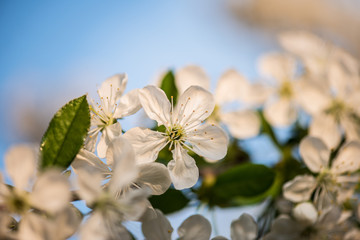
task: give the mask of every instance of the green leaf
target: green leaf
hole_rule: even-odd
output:
[[[253,198],[263,194],[271,188],[275,179],[275,171],[263,165],[250,163],[246,163],[230,169],[219,175],[213,187],[213,192],[219,197],[223,199],[228,199],[228,200],[236,198]]]
[[[181,191],[170,188],[163,194],[158,196],[153,196],[149,198],[150,201],[153,207],[161,210],[164,214],[168,214],[182,209],[187,205],[190,200],[184,196],[184,195]]]
[[[44,169],[48,167],[57,167],[63,169],[68,168],[82,146],[90,125],[90,115],[88,103],[86,99],[86,95],[84,95],[71,101],[62,107],[54,116],[50,122],[49,126],[42,139],[40,150],[41,152],[41,168]]]
[[[174,106],[176,103],[176,102],[178,95],[178,91],[175,83],[175,79],[174,75],[172,71],[168,71],[166,75],[163,77],[160,88],[165,92],[169,100],[171,101],[171,96],[173,96]]]

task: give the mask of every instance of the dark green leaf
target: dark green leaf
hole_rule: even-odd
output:
[[[178,91],[175,83],[175,79],[174,75],[172,71],[168,71],[167,73],[162,80],[160,88],[165,92],[169,100],[171,101],[171,96],[173,96],[174,106],[176,103],[177,98],[178,94]]]
[[[219,175],[213,187],[213,192],[218,196],[225,199],[232,199],[236,197],[250,198],[258,196],[264,193],[272,186],[275,179],[275,172],[271,169],[263,165],[249,163],[245,163],[231,169]]]
[[[188,204],[189,200],[189,199],[185,197],[183,193],[181,191],[170,188],[163,194],[158,196],[153,196],[149,198],[150,201],[153,207],[159,209],[165,214],[171,213],[182,209]]]
[[[90,115],[88,103],[86,99],[86,95],[83,96],[71,101],[65,105],[55,114],[50,123],[49,126],[42,139],[40,151],[41,151],[41,168],[43,169],[49,167],[58,167],[65,170],[70,165],[82,146],[90,125]]]

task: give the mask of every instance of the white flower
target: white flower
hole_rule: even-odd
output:
[[[272,53],[264,56],[260,59],[259,64],[260,71],[263,76],[267,77],[273,85],[269,87],[270,95],[264,106],[264,115],[271,125],[278,127],[283,127],[292,124],[297,118],[297,104],[298,93],[297,88],[301,80],[296,79],[296,63],[295,59],[288,55],[279,53]]]
[[[100,98],[100,104],[96,104],[94,100],[90,99],[91,119],[91,129],[88,134],[88,137],[85,143],[85,148],[90,151],[94,152],[97,139],[99,133],[102,133],[100,140],[97,146],[97,153],[100,158],[104,158],[106,154],[107,148],[112,138],[120,135],[122,130],[120,123],[116,120],[131,115],[137,112],[141,107],[138,97],[137,89],[133,90],[122,96],[126,86],[128,78],[126,74],[118,74],[104,81],[98,90],[98,94]]]
[[[216,124],[223,123],[227,126],[232,136],[237,138],[244,139],[256,136],[259,132],[260,128],[260,119],[256,113],[246,107],[240,110],[232,111],[226,111],[224,107],[228,103],[236,101],[241,101],[244,106],[245,102],[244,99],[252,98],[254,101],[254,96],[249,96],[249,92],[250,85],[248,84],[246,79],[235,70],[227,70],[220,78],[217,84],[214,96],[215,102],[215,108],[211,116],[207,120],[207,122]],[[175,75],[176,85],[180,93],[182,93],[189,87],[193,85],[200,86],[209,91],[210,87],[210,80],[202,68],[193,65],[189,65],[178,70]]]
[[[320,139],[312,137],[305,137],[300,144],[300,154],[308,168],[313,172],[317,174],[316,178],[310,175],[301,175],[286,183],[283,187],[283,191],[284,197],[294,202],[308,201],[315,190],[315,200],[320,206],[327,206],[331,201],[340,203],[351,197],[359,180],[359,176],[355,173],[360,167],[360,142],[351,142],[342,147],[335,158],[329,167],[330,151]]]
[[[37,152],[34,148],[27,145],[18,145],[9,149],[5,156],[5,163],[6,169],[14,185],[14,188],[9,188],[4,184],[2,179],[0,179],[0,207],[10,214],[16,214],[22,216],[19,226],[19,235],[23,236],[22,234],[28,235],[27,239],[40,239],[35,236],[39,236],[51,230],[49,226],[43,225],[36,228],[30,226],[41,225],[43,221],[41,216],[31,210],[34,209],[51,216],[55,216],[65,209],[70,200],[69,184],[66,177],[56,170],[47,170],[41,174],[35,179],[36,166],[37,160]],[[27,189],[32,189],[31,193]]]
[[[228,140],[226,133],[220,128],[203,122],[210,115],[214,108],[214,101],[211,94],[202,88],[197,86],[193,86],[187,89],[179,98],[177,105],[175,110],[162,90],[154,86],[147,86],[139,91],[139,98],[143,107],[149,118],[157,121],[159,126],[164,125],[166,129],[165,133],[137,127],[129,130],[124,135],[133,145],[136,155],[137,161],[144,163],[155,161],[160,150],[170,143],[169,149],[174,148],[172,151],[174,160],[168,162],[168,169],[175,188],[180,189],[192,187],[197,182],[199,173],[194,159],[189,156],[186,149],[189,149],[201,156],[205,157],[209,161],[215,161],[221,159],[226,155]]]
[[[159,195],[164,193],[169,188],[171,181],[169,174],[165,166],[162,164],[154,162],[148,163],[136,163],[134,153],[130,144],[120,138],[123,137],[116,137],[109,145],[106,156],[107,164],[98,158],[95,154],[84,149],[80,151],[72,163],[72,167],[76,173],[80,174],[84,171],[90,173],[100,174],[105,179],[110,179],[114,176],[113,169],[115,165],[121,165],[121,169],[117,170],[117,174],[120,174],[122,179],[127,178],[129,179],[130,184],[122,187],[119,186],[119,195],[133,189],[142,188],[146,187],[151,189],[151,195]]]
[[[119,196],[119,190],[130,184],[136,176],[136,166],[132,159],[128,160],[129,154],[122,154],[121,161],[113,161],[112,177],[104,189],[102,186],[103,177],[100,172],[96,171],[90,173],[89,171],[79,170],[78,178],[79,192],[80,197],[86,201],[87,205],[93,209],[92,213],[80,230],[80,239],[89,239],[131,239],[130,235],[121,223],[125,220],[138,220],[150,204],[147,199],[149,194],[147,189],[138,189],[131,191]],[[114,139],[114,143],[120,143],[122,149],[127,142],[120,138]],[[110,145],[108,151],[118,152],[118,144],[116,146]],[[127,151],[125,149],[120,151]]]

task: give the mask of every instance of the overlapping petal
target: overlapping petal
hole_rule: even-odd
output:
[[[128,130],[123,136],[131,143],[136,155],[136,161],[140,163],[147,163],[152,162],[156,160],[159,152],[167,144],[166,139],[160,132],[152,131],[153,130],[138,127]]]
[[[176,189],[180,189],[189,188],[195,185],[198,179],[199,175],[199,171],[197,167],[194,159],[188,155],[187,151],[180,146],[175,146],[175,149],[172,151],[174,160],[170,161],[167,166],[170,174],[171,179]]]
[[[289,125],[295,121],[297,116],[297,115],[294,104],[288,99],[286,98],[281,98],[268,103],[264,106],[264,115],[271,125],[278,127],[284,127]]]
[[[341,133],[338,124],[333,116],[326,114],[317,114],[313,119],[309,129],[309,135],[320,138],[326,145],[329,149],[333,149],[337,147],[340,142],[341,138]]]
[[[311,137],[307,136],[309,137],[306,137],[301,141],[299,149],[300,149],[300,154],[308,168],[313,172],[316,173],[323,169],[328,167],[329,164],[330,152],[326,145],[319,138]]]
[[[152,195],[160,195],[164,193],[170,186],[171,185],[171,181],[168,170],[165,166],[165,165],[158,163],[155,162],[151,163],[147,163],[138,165],[139,171],[138,175],[135,181],[137,185],[138,185],[143,188],[143,187],[147,187],[152,190]]]
[[[292,180],[288,182],[283,185],[283,194],[285,198],[291,201],[295,202],[299,202],[306,201],[310,199],[311,195],[315,189],[317,184],[316,180],[313,176],[307,175],[301,175],[296,177]]]
[[[164,91],[154,86],[147,86],[142,89],[139,90],[139,97],[141,104],[149,118],[153,120],[157,121],[158,125],[163,125],[167,126],[170,122],[170,117],[171,105]]]
[[[331,171],[337,174],[340,174],[356,172],[360,167],[360,142],[354,141],[348,143],[343,147],[339,151],[338,155],[332,164]]]
[[[139,110],[141,109],[141,105],[139,97],[138,89],[134,89],[121,97],[118,102],[114,113],[113,117],[117,119],[120,118],[134,114]]]
[[[178,89],[179,94],[182,94],[185,90],[191,86],[196,85],[194,86],[199,86],[207,90],[211,89],[210,88],[210,82],[209,78],[205,72],[201,67],[194,65],[190,65],[182,68],[176,71],[175,76],[176,85]]]
[[[249,215],[245,213],[241,215],[239,219],[236,220],[231,223],[231,239],[234,240],[254,240],[257,238],[258,232],[258,228],[256,223],[253,218]]]
[[[191,240],[195,239],[200,240],[209,240],[209,239],[211,235],[211,227],[210,223],[207,219],[202,216],[197,214],[198,215],[193,215],[188,218],[182,223],[178,229],[178,234],[180,239],[183,240]]]

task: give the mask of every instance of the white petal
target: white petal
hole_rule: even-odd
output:
[[[122,137],[116,137],[110,144],[106,156],[108,161],[112,166],[112,177],[109,183],[109,190],[114,193],[120,190],[131,183],[135,180],[138,173],[138,169],[136,165],[135,157],[135,153],[131,145],[126,138]]]
[[[331,171],[337,174],[341,174],[347,172],[353,172],[357,171],[360,167],[360,142],[352,141],[341,148],[335,160],[333,161]]]
[[[158,163],[154,162],[152,163],[147,163],[138,165],[139,171],[138,178],[134,181],[140,186],[145,186],[151,189],[152,191],[151,195],[160,195],[164,193],[170,186],[171,185],[171,181],[170,176],[168,170],[165,166],[165,165]]]
[[[160,210],[157,209],[152,211],[156,211],[156,217],[143,222],[142,225],[142,231],[144,235],[147,240],[160,240],[158,239],[165,240],[170,240],[172,235],[173,229],[170,223]]]
[[[217,84],[217,86],[215,92],[215,102],[220,105],[224,103],[233,101],[238,100],[243,100],[243,96],[246,95],[249,90],[249,84],[246,79],[235,70],[231,69],[231,70],[226,71],[220,78]]]
[[[195,185],[199,177],[199,171],[197,167],[194,159],[188,155],[187,151],[180,146],[175,144],[175,149],[172,151],[174,160],[173,160],[168,163],[168,167],[171,179],[173,183],[175,188],[180,190],[181,189],[189,188]]]
[[[215,161],[224,158],[227,152],[228,138],[225,132],[219,127],[215,125],[211,125],[206,123],[198,127],[198,128],[186,133],[187,137],[187,141],[192,145],[192,150],[199,155],[204,157],[210,161]]]
[[[26,214],[21,220],[19,226],[18,238],[16,239],[36,240],[43,239],[55,239],[55,230],[54,226],[49,220],[38,214],[36,214],[30,212],[30,213]]]
[[[176,85],[178,89],[179,94],[182,94],[185,90],[191,86],[196,85],[194,86],[199,86],[207,90],[211,89],[210,88],[210,82],[209,78],[205,72],[201,67],[194,65],[190,65],[185,67],[184,67],[176,71],[175,76]]]
[[[308,202],[304,202],[299,204],[293,209],[293,215],[297,220],[309,225],[313,224],[317,221],[318,215],[318,213],[315,207],[312,203]]]
[[[207,219],[200,215],[192,215],[183,222],[178,229],[178,234],[180,239],[183,240],[209,240],[209,239],[211,235],[211,227],[210,223]]]
[[[288,55],[279,53],[269,53],[271,54],[267,54],[260,59],[259,63],[259,67],[260,71],[264,76],[272,78],[280,83],[284,81],[288,81],[291,80],[295,72],[296,68],[296,63],[295,59]]]
[[[106,175],[110,174],[110,171],[107,165],[100,160],[95,154],[84,149],[82,149],[77,155],[71,165],[75,173],[79,171],[86,171],[90,173],[95,173],[100,174],[104,177],[106,177]]]
[[[131,240],[132,238],[128,232],[125,227],[124,227],[119,223],[118,219],[108,219],[102,215],[102,213],[95,211],[87,220],[81,229],[80,234],[80,240],[107,240],[112,239]]]
[[[245,213],[241,215],[239,219],[236,220],[231,223],[231,239],[234,240],[255,240],[258,234],[258,230],[257,225],[253,218],[249,215]]]
[[[292,180],[288,182],[283,185],[283,194],[285,198],[291,201],[296,202],[300,202],[309,200],[313,191],[315,190],[316,186],[316,180],[313,176],[307,175],[302,175],[296,177]]]
[[[79,171],[77,177],[77,184],[79,188],[78,191],[79,196],[89,205],[92,205],[102,193],[101,183],[103,179],[101,175],[97,174],[91,174],[86,171]]]
[[[116,122],[116,123],[109,126],[106,126],[102,132],[102,136],[101,134],[100,140],[97,146],[97,153],[100,158],[105,158],[108,147],[108,146],[113,139],[121,135],[121,130],[122,132],[121,126],[119,122]]]
[[[299,150],[302,157],[305,163],[310,170],[315,173],[319,172],[321,169],[326,168],[328,167],[330,155],[330,151],[329,150],[321,139],[315,137],[307,136],[301,140]]]
[[[232,136],[236,137],[234,138],[244,139],[253,137],[259,134],[261,123],[259,117],[254,111],[248,110],[244,110],[242,111],[223,113],[222,112],[220,116],[222,122],[227,125]]]
[[[138,94],[138,89],[135,89],[122,96],[117,104],[117,106],[113,117],[116,118],[123,118],[123,117],[131,115],[135,113],[139,110],[141,109],[141,105]]]
[[[213,111],[215,106],[215,102],[213,97],[211,93],[204,89],[198,86],[191,86],[180,96],[178,100],[173,118],[173,122],[185,127],[187,126],[191,127],[199,123],[209,117]]]
[[[306,112],[313,115],[319,113],[325,109],[331,102],[331,98],[328,96],[328,92],[326,92],[322,91],[322,89],[315,87],[313,83],[308,81],[303,80],[299,82],[298,86],[298,90],[299,94],[296,94],[296,99],[297,101]]]
[[[166,143],[166,138],[159,132],[153,131],[149,129],[141,128],[137,127],[129,130],[123,135],[131,143],[136,155],[136,161],[140,163],[147,163],[155,161],[157,158],[160,150],[165,147]]]
[[[69,202],[71,197],[70,192],[70,187],[66,177],[59,172],[54,170],[49,170],[44,173],[40,175],[40,176],[35,183],[32,194],[31,195],[31,199],[32,205],[36,207],[47,211],[53,213],[57,212],[65,208],[65,207]]]
[[[290,240],[288,239],[301,240],[300,235],[304,228],[304,226],[295,221],[288,216],[286,215],[280,215],[280,216],[276,218],[273,222],[271,227],[271,231],[266,235],[265,236],[263,240]]]
[[[123,73],[125,74],[118,74],[113,76],[109,78],[103,82],[98,90],[98,93],[101,98],[103,98],[103,101],[105,104],[104,108],[109,109],[109,107],[114,105],[116,101],[117,101],[124,91],[128,80],[127,74]]]
[[[338,125],[333,117],[327,114],[317,114],[313,119],[309,129],[309,135],[320,138],[327,146],[329,149],[333,149],[337,147],[339,145],[341,138],[341,134]]]
[[[153,86],[147,86],[142,89],[139,90],[139,97],[141,104],[149,118],[158,122],[158,126],[163,125],[167,126],[170,122],[170,119],[171,105],[164,91],[157,87]]]
[[[125,220],[138,221],[140,218],[151,205],[147,198],[148,198],[150,193],[149,189],[138,189],[130,191],[123,197],[124,198],[119,199],[120,205],[123,207],[120,209],[123,215]]]
[[[302,31],[288,31],[290,32],[285,32],[279,35],[279,39],[282,46],[288,51],[302,57],[315,56],[313,55],[320,56],[327,56],[328,52],[326,45],[323,40],[316,36],[308,32]]]
[[[283,127],[287,126],[291,124],[296,120],[297,114],[295,108],[293,104],[289,99],[281,98],[279,99],[269,103],[264,106],[264,114],[266,118],[269,122],[272,125],[276,127]]]
[[[330,228],[335,225],[340,218],[341,214],[341,210],[338,206],[334,205],[332,206],[331,206],[326,209],[322,210],[321,214],[320,214],[318,222],[324,227]]]
[[[94,152],[95,150],[96,143],[97,141],[98,135],[101,129],[97,127],[96,128],[95,130],[94,128],[94,132],[90,134],[90,131],[86,139],[84,144],[84,148],[89,151]]]
[[[37,154],[34,148],[27,145],[17,145],[12,147],[6,152],[5,157],[5,163],[6,169],[14,184],[16,188],[22,189],[26,189],[28,185],[30,180],[34,175],[36,170]]]
[[[59,236],[59,239],[66,239],[73,235],[78,229],[82,220],[82,215],[80,211],[75,207],[73,205],[69,204],[68,208],[67,206],[62,212],[57,213],[55,221],[57,233],[57,236]]]

